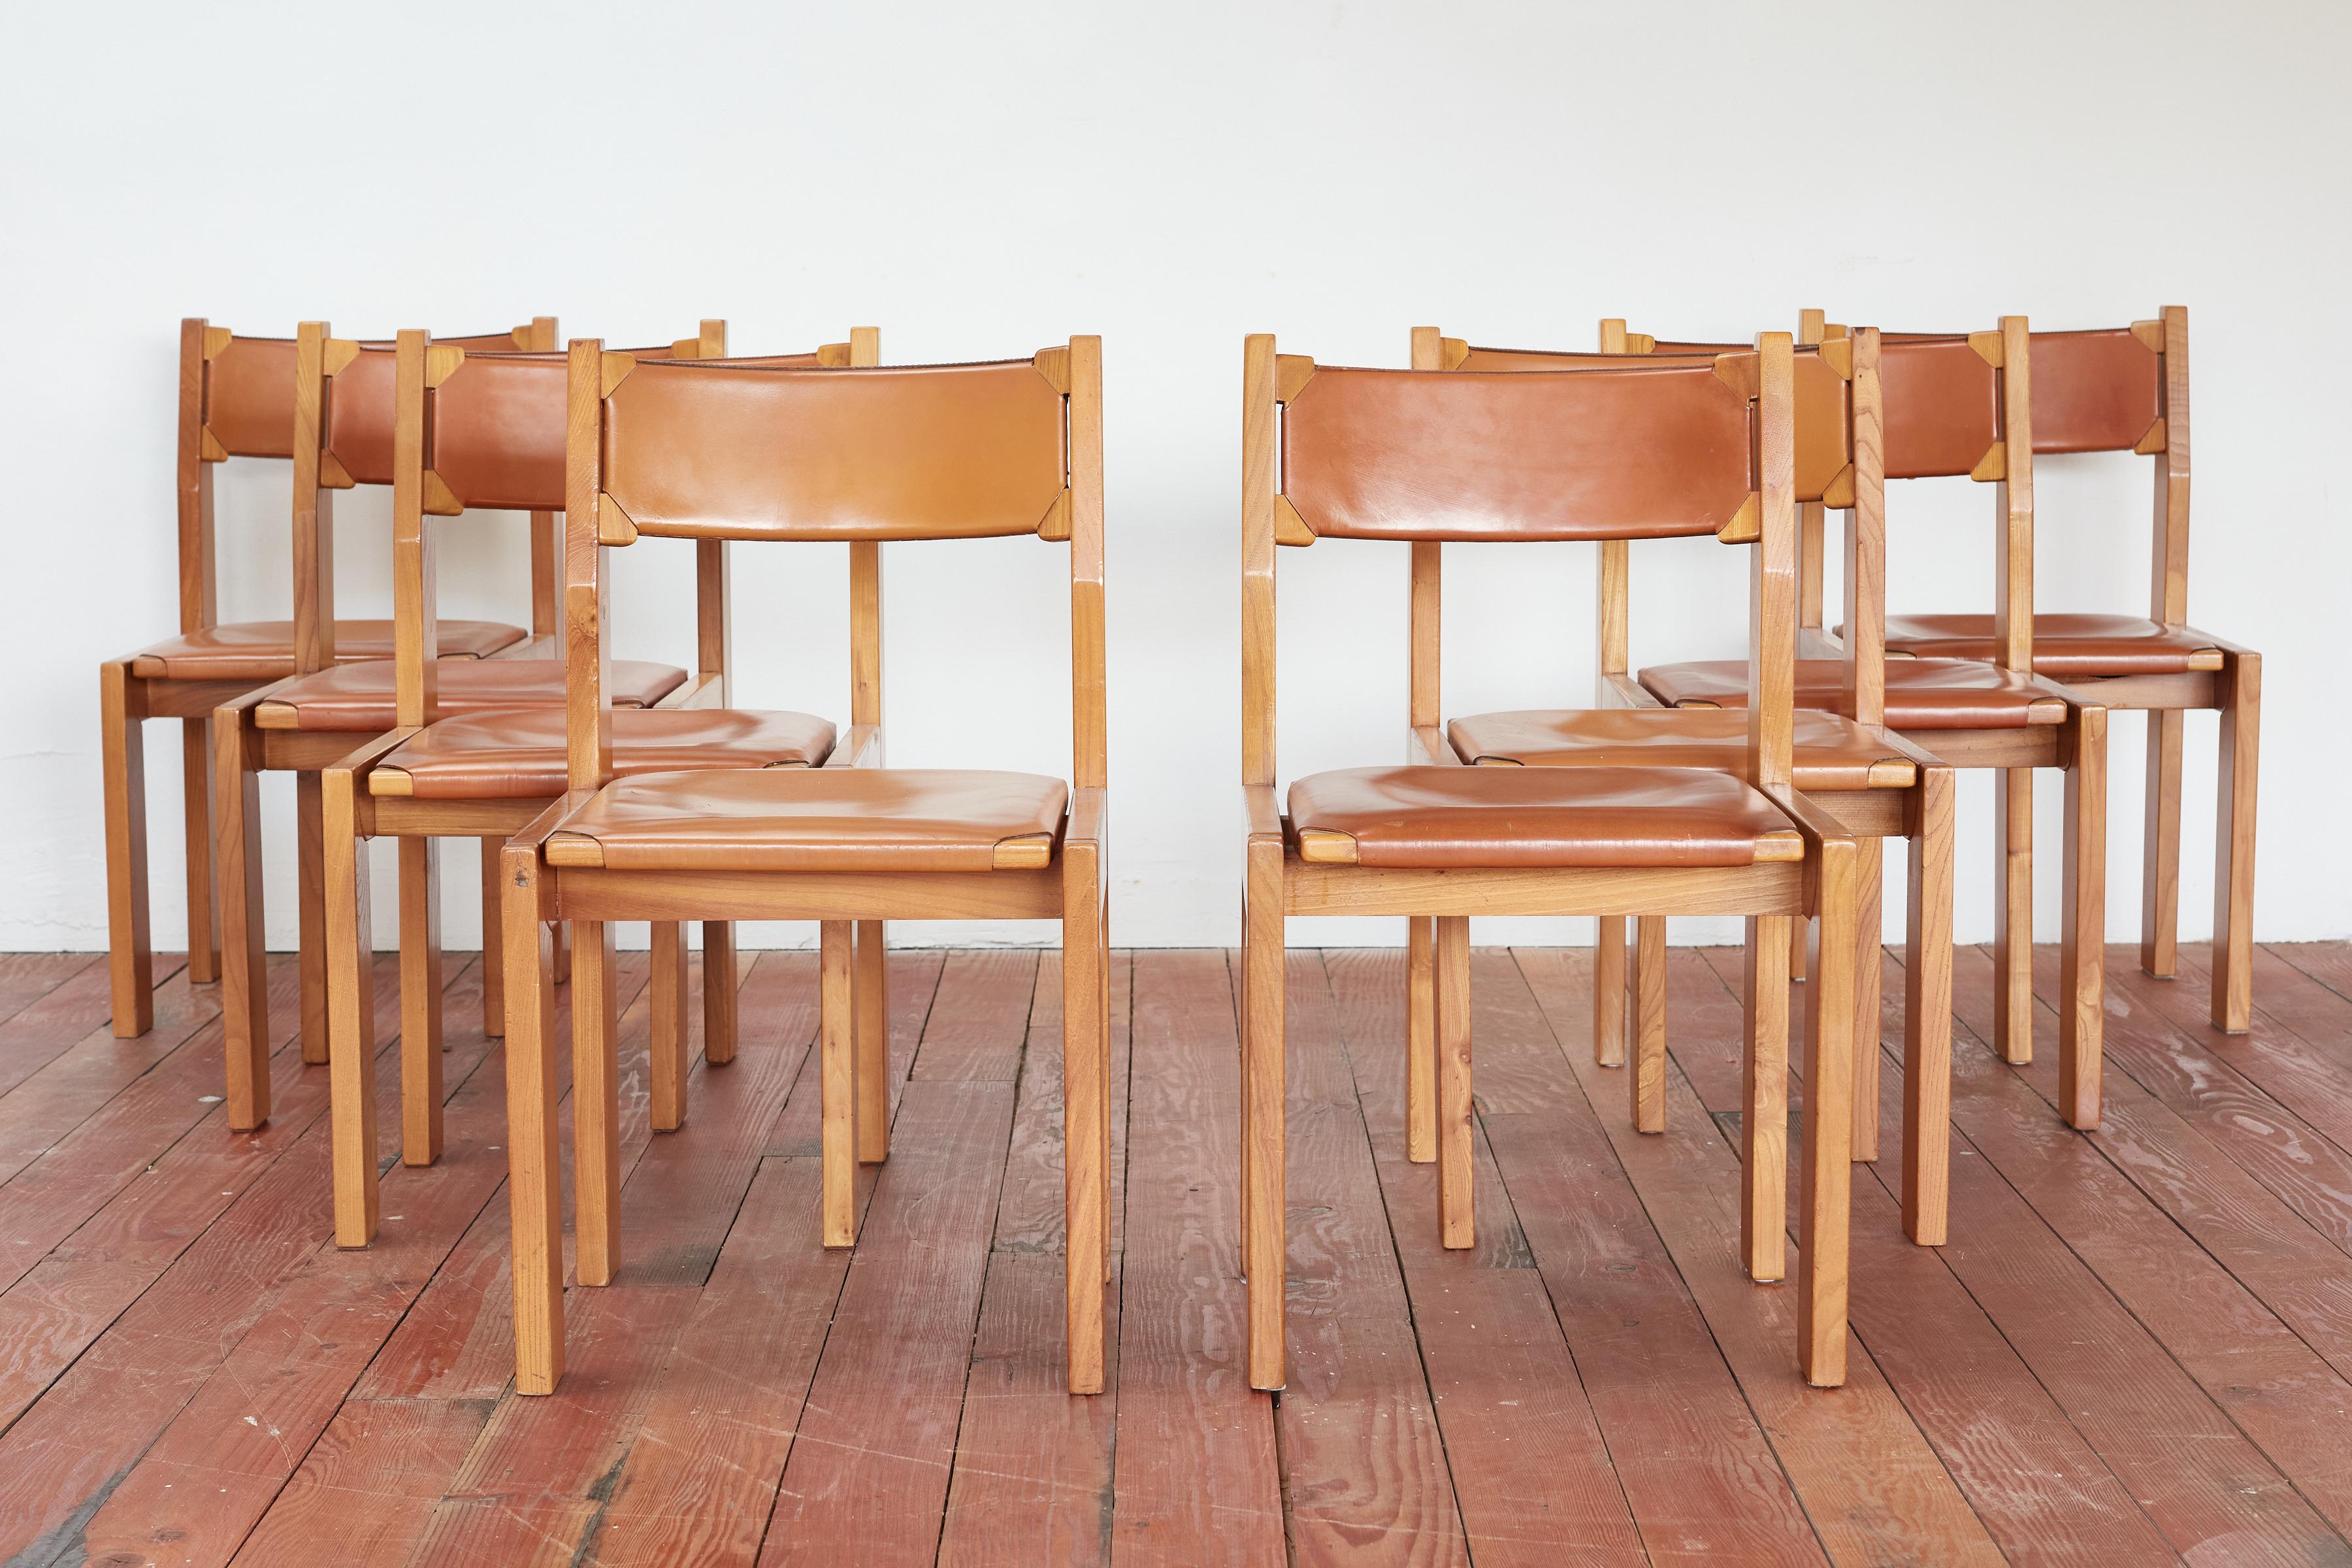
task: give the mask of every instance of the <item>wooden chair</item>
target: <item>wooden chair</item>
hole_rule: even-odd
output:
[[[1870,879],[1889,835],[1910,840],[1905,1035],[1906,1133],[1901,1194],[1906,1233],[1921,1245],[1941,1245],[1948,1230],[1953,770],[1884,725],[1885,685],[1874,666],[1855,661],[1850,643],[1842,658],[1839,711],[1798,710],[1793,723],[1793,784],[1811,804],[1855,837],[1864,882],[1853,950],[1856,1158],[1875,1156],[1877,1115],[1875,1054],[1880,1012],[1879,934]],[[1733,710],[1667,709],[1629,675],[1630,541],[1601,543],[1598,710],[1539,710],[1459,716],[1444,731],[1455,757],[1473,765],[1709,766],[1734,773],[1745,768],[1746,716]],[[1856,538],[1877,539],[1884,519],[1878,334],[1869,330],[1794,352],[1795,496],[1802,515],[1830,499],[1854,511]],[[1633,965],[1625,965],[1623,918],[1605,916],[1594,975],[1594,1058],[1603,1066],[1625,1066],[1628,1005],[1640,1023],[1627,1083],[1636,1131],[1665,1130],[1665,929],[1663,918],[1643,919]],[[1428,984],[1436,922],[1417,919],[1410,924],[1408,1157],[1418,1163],[1434,1158],[1434,1022]],[[1629,361],[1621,343],[1602,354],[1477,348],[1424,327],[1412,333],[1414,367],[1465,372],[1559,371],[1670,362],[1662,353]],[[1412,679],[1415,731],[1440,721],[1440,543],[1413,544]],[[1874,594],[1881,578],[1867,571],[1848,575],[1849,594]],[[1728,349],[1719,345],[1670,363],[1706,363]]]
[[[247,337],[194,317],[182,322],[176,470],[180,634],[100,666],[112,1019],[116,1036],[131,1038],[152,1027],[152,1004],[142,721],[174,718],[182,721],[189,975],[197,984],[219,978],[219,952],[212,859],[210,714],[224,700],[331,659],[381,658],[393,651],[389,620],[333,620],[328,565],[311,548],[327,539],[297,512],[292,619],[218,623],[213,493],[215,468],[232,458],[297,459],[297,345],[294,340]],[[520,627],[479,621],[444,621],[437,629],[441,646],[451,657],[481,657],[522,642]],[[553,321],[545,318],[496,341],[503,347],[528,346],[541,331],[552,343]]]
[[[396,727],[394,660],[337,663],[323,647],[299,675],[239,694],[213,710],[214,804],[224,968],[222,999],[230,1127],[249,1131],[269,1117],[268,996],[264,981],[258,777],[266,770],[295,772],[302,875],[299,881],[303,1060],[328,1060],[322,770],[340,762],[364,740]],[[305,323],[296,342],[295,502],[297,575],[320,605],[331,604],[331,507],[336,489],[394,483],[396,348],[333,339],[323,323]],[[555,653],[554,524],[551,512],[532,513],[533,617],[548,633],[482,658],[436,660],[438,710],[446,715],[562,702],[562,673]],[[683,668],[632,663],[618,671],[625,700],[649,707],[686,684]],[[404,888],[404,929],[437,927],[437,886],[428,875]],[[512,339],[473,338],[436,343],[445,365],[461,363],[464,353],[514,349]],[[503,1017],[498,969],[485,963],[485,1028],[497,1033]],[[429,515],[457,510],[455,500],[429,471],[418,505]],[[538,322],[532,347],[551,348],[554,322]],[[495,924],[497,897],[486,869],[485,907]],[[682,341],[679,352],[698,353],[699,337]],[[438,1012],[438,988],[420,1005]],[[430,868],[429,854],[413,862]]]
[[[1244,396],[1244,786],[1247,829],[1242,1009],[1244,1226],[1252,1386],[1284,1384],[1285,1195],[1284,931],[1291,913],[1435,917],[1436,1136],[1441,1240],[1451,1248],[1474,1244],[1468,915],[1740,914],[1756,921],[1748,949],[1742,1254],[1755,1279],[1780,1278],[1785,1253],[1783,1182],[1753,1178],[1785,1163],[1789,921],[1818,915],[1820,994],[1848,995],[1859,861],[1854,839],[1792,788],[1795,570],[1793,349],[1789,333],[1764,333],[1755,350],[1685,363],[1564,372],[1486,373],[1334,369],[1277,353],[1271,335],[1245,341]],[[1275,751],[1275,546],[1328,538],[1494,542],[1707,535],[1755,544],[1745,778],[1708,767],[1462,767],[1433,724],[1412,729],[1413,764],[1318,773],[1294,782],[1280,811]],[[1810,1383],[1834,1386],[1844,1377],[1851,1008],[1808,1008],[1798,1363]]]
[[[2152,456],[2155,482],[2153,580],[2148,617],[2035,610],[2028,630],[2032,669],[2105,707],[2149,712],[2140,956],[2143,969],[2160,979],[2176,974],[2182,745],[2186,711],[2214,709],[2221,716],[2210,1016],[2216,1026],[2234,1034],[2251,1027],[2252,917],[2261,655],[2187,625],[2189,467],[2188,320],[2186,309],[2168,306],[2158,318],[2116,330],[2033,333],[2032,447],[2036,457],[2123,450]],[[1926,615],[1892,617],[1886,645],[1895,655],[1987,658],[2002,650],[1990,615]]]
[[[493,868],[499,847],[565,791],[565,716],[560,705],[488,711],[432,722],[438,684],[430,638],[409,631],[431,624],[435,596],[434,554],[425,533],[425,498],[440,497],[444,510],[479,505],[553,512],[563,506],[569,357],[562,353],[449,353],[420,332],[402,334],[397,349],[393,470],[397,603],[402,636],[394,662],[395,726],[323,773],[337,1241],[347,1247],[366,1245],[378,1222],[373,964],[364,839],[383,836],[401,840],[402,1157],[408,1165],[431,1164],[442,1150],[441,981],[434,905],[436,838],[478,837]],[[831,751],[835,726],[807,714],[727,710],[727,544],[717,539],[698,541],[698,674],[652,709],[625,709],[615,717],[615,768],[622,774],[690,767],[815,765]],[[679,922],[653,923],[651,1124],[666,1131],[682,1125],[688,1066],[687,950]],[[735,1044],[736,968],[731,924],[716,921],[704,925],[704,1052],[714,1065],[732,1059]],[[806,365],[851,363],[852,343],[807,354],[740,363]],[[698,358],[724,354],[723,323],[709,321],[690,350]],[[502,947],[502,925],[485,924],[485,953]],[[870,363],[877,340],[864,329],[852,341]]]
[[[2032,778],[2037,767],[2061,771],[2066,793],[2059,1022],[2061,1101],[2070,1124],[2085,1129],[2098,1125],[2104,984],[2102,968],[2106,710],[2101,703],[2032,675],[2023,642],[2005,642],[1997,659],[1886,659],[1883,641],[1885,531],[1859,510],[1847,511],[1845,554],[1853,647],[1800,630],[1798,706],[1842,711],[1853,672],[1882,671],[1885,724],[1952,767],[2000,769],[1994,1047],[2010,1063],[2032,1060]],[[1964,476],[1992,484],[2000,528],[1999,613],[2005,633],[2028,634],[2032,612],[2032,511],[2029,328],[2024,317],[2005,317],[1999,331],[1963,334],[1880,334],[1879,369],[1884,416],[1879,470],[1886,479]],[[1737,706],[1745,700],[1743,667],[1735,660],[1674,663],[1643,668],[1639,684],[1672,706]],[[1876,846],[1864,855],[1862,927],[1874,933],[1880,920]],[[1877,1051],[1855,1052],[1857,1103],[1876,1104]],[[1864,954],[1864,997],[1875,1040],[1878,950],[1874,941]],[[1875,1118],[1857,1110],[1857,1157],[1875,1158]],[[1695,346],[1628,335],[1630,347],[1667,354]],[[1818,601],[1818,568],[1806,576]]]
[[[884,995],[881,921],[951,918],[1060,920],[1063,937],[1067,1362],[1073,1393],[1103,1388],[1103,1288],[1108,1279],[1108,998],[1103,868],[1106,813],[1100,340],[1081,336],[1028,359],[988,364],[829,371],[639,363],[584,340],[572,343],[567,574],[570,791],[504,850],[510,1015],[507,1047],[518,1389],[549,1393],[562,1372],[562,1263],[551,962],[542,921],[574,922],[572,1068],[576,1271],[582,1285],[610,1283],[618,1262],[618,1161],[610,926],[617,919],[814,920],[821,922],[822,1239],[831,1247],[854,1245],[856,1165],[887,1156],[887,1036],[858,1025]],[[604,549],[647,536],[850,542],[853,725],[821,769],[683,772],[615,780],[613,695],[600,572]],[[1074,778],[1007,773],[883,769],[881,760],[880,542],[1034,533],[1070,545]]]

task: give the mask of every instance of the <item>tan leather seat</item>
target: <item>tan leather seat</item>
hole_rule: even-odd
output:
[[[427,799],[478,800],[553,797],[565,791],[567,768],[565,712],[560,706],[455,718],[433,724],[387,755],[370,775],[370,793]],[[612,714],[614,766],[617,776],[698,769],[814,766],[825,761],[835,740],[835,726],[822,718],[793,712],[705,709],[625,710]]]
[[[1986,663],[1970,660],[1895,659],[1885,662],[1885,724],[1898,731],[2008,729],[2063,722],[2069,708],[2064,697],[2046,686]],[[1690,661],[1642,669],[1640,684],[1668,705],[1745,709],[1748,669],[1744,660]],[[1799,659],[1796,700],[1800,709],[1836,710],[1842,703],[1842,665],[1836,660]]]
[[[1747,759],[1747,717],[1742,710],[1668,708],[1660,710],[1562,710],[1507,711],[1470,716],[1451,721],[1447,733],[1458,754],[1473,763],[1537,765],[1692,767],[1741,773]],[[1916,780],[1916,764],[1876,732],[1836,713],[1803,710],[1795,715],[1794,782],[1802,792],[1842,792],[1906,787]]]
[[[649,774],[609,784],[547,840],[550,863],[649,870],[833,871],[988,871],[997,868],[1000,847],[1020,840],[1029,864],[1041,864],[1061,833],[1069,791],[1062,779],[1009,772],[840,768],[701,771]]]
[[[388,660],[338,665],[292,681],[256,706],[255,722],[260,729],[381,733],[395,724],[394,666]],[[503,708],[562,705],[565,696],[565,665],[551,658],[446,660],[436,672],[441,716],[457,717]],[[650,707],[683,683],[687,673],[678,668],[647,662],[613,660],[609,690],[614,707]]]
[[[1304,858],[1394,868],[1628,868],[1730,866],[1802,858],[1801,838],[1769,801],[1731,774],[1699,769],[1649,767],[1507,768],[1410,765],[1331,771],[1296,780],[1287,795],[1292,828]]]
[[[2057,679],[2181,673],[2221,668],[2222,652],[2214,638],[2188,627],[2168,627],[2155,620],[2117,615],[2037,612],[2033,621],[2033,663],[2036,673]],[[1887,621],[1887,648],[1922,658],[1991,659],[1996,652],[1990,615],[1938,614],[1893,616]]]
[[[283,619],[227,624],[178,636],[152,645],[132,657],[131,673],[141,679],[186,680],[242,679],[276,680],[295,673],[294,624]],[[438,645],[442,658],[483,658],[520,643],[526,635],[521,628],[499,623],[471,620],[445,620],[438,623]],[[390,619],[338,620],[334,630],[337,662],[390,658],[394,653],[394,629]]]

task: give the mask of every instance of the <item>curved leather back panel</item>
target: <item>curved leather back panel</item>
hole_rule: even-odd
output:
[[[395,344],[366,341],[351,362],[331,379],[327,400],[323,442],[356,484],[392,484],[395,394]],[[436,345],[461,347],[471,353],[512,353],[516,347],[510,332],[474,337],[434,339]]]
[[[2086,331],[2035,332],[2031,335],[2032,421],[2034,450],[2038,453],[2071,453],[2133,449],[2161,415],[2162,359],[2127,329]]]
[[[1884,407],[1885,478],[1891,479],[1958,476],[1969,474],[1993,443],[2002,438],[1996,373],[1962,335],[1882,334],[1880,369]]]
[[[230,456],[288,458],[292,456],[296,374],[296,342],[292,340],[235,337],[205,364],[204,423]]]
[[[1282,430],[1283,491],[1318,536],[1424,540],[1588,540],[1711,534],[1731,519],[1757,485],[1749,405],[1705,362],[1559,373],[1430,373],[1318,367],[1287,406]]]
[[[1811,348],[1798,348],[1794,356],[1795,499],[1800,501],[1816,501],[1851,459],[1851,385]],[[1717,354],[1748,353],[1751,344],[1660,343],[1653,353],[1637,356],[1583,352],[1530,351],[1471,347],[1459,371],[1516,371],[1621,368],[1628,364],[1711,363]]]
[[[604,400],[603,488],[646,534],[773,540],[904,540],[1009,535],[1034,531],[1067,482],[1064,398],[1029,360],[966,365],[846,369],[753,368],[707,362],[639,364]]]
[[[565,503],[568,357],[562,353],[469,353],[428,399],[427,461],[462,507],[531,510],[562,510]],[[816,355],[810,353],[719,362],[741,364],[816,366]],[[627,352],[645,361],[668,358],[671,351],[666,347]]]

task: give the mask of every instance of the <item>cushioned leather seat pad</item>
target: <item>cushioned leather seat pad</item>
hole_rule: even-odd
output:
[[[1067,785],[1058,778],[996,771],[824,768],[684,772],[649,774],[609,784],[549,840],[551,859],[559,856],[559,841],[594,840],[608,868],[656,870],[815,871],[991,871],[997,845],[1011,838],[1058,837],[1068,802]]]
[[[562,707],[506,710],[447,720],[430,726],[386,756],[371,777],[374,793],[383,794],[388,773],[405,774],[408,794],[416,798],[466,800],[551,798],[563,793],[567,781],[566,716]],[[835,725],[820,717],[793,712],[702,709],[622,710],[611,715],[614,766],[620,778],[657,772],[739,767],[814,766],[825,761],[835,740]]]
[[[2038,674],[2060,679],[2175,674],[2199,668],[2219,668],[2220,648],[2213,639],[2189,627],[2169,627],[2153,620],[2116,615],[2037,612],[2033,623],[2033,666]],[[1887,648],[1924,658],[1992,659],[1995,656],[1993,620],[1990,615],[1939,614],[1891,616],[1887,625]]]
[[[341,665],[309,675],[278,689],[258,706],[256,721],[260,728],[379,734],[395,725],[394,666],[385,660]],[[443,660],[436,669],[438,714],[445,719],[503,708],[562,705],[565,697],[565,665],[559,659]],[[613,660],[608,691],[614,707],[650,707],[683,683],[687,674],[680,668],[647,661]]]
[[[2065,721],[2067,700],[2051,688],[1989,664],[1971,660],[1891,659],[1885,663],[1885,724],[1898,731],[2011,729]],[[1640,684],[1667,704],[1744,709],[1748,697],[1748,668],[1745,660],[1681,662],[1641,670]],[[1834,710],[1842,705],[1842,663],[1836,660],[1798,660],[1796,701],[1799,708]]]
[[[1410,765],[1339,770],[1294,781],[1287,795],[1293,830],[1344,834],[1355,841],[1358,865],[1397,868],[1617,868],[1729,867],[1801,857],[1801,843],[1790,823],[1766,798],[1731,774],[1706,770],[1661,767],[1517,768]]]
[[[289,620],[231,623],[182,635],[150,646],[132,658],[132,673],[143,679],[201,680],[244,679],[263,681],[280,679],[295,672],[294,627]],[[442,658],[484,658],[521,641],[526,634],[519,627],[488,621],[442,620],[436,630]],[[394,653],[394,622],[383,618],[337,621],[334,644],[338,662],[391,658]]]
[[[1746,764],[1748,721],[1743,710],[1669,708],[1658,710],[1562,710],[1507,711],[1470,716],[1451,721],[1447,733],[1458,754],[1470,762],[1533,765],[1695,767],[1742,773]],[[1803,710],[1795,715],[1794,779],[1799,790],[1833,793],[1906,785],[1916,775],[1913,763],[1876,732],[1836,713]]]

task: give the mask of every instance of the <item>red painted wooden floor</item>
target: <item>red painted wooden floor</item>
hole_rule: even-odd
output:
[[[148,1037],[110,1037],[103,961],[78,954],[0,957],[0,1564],[1129,1563],[2352,1563],[2352,946],[2265,949],[2252,1037],[2210,1032],[2200,952],[2166,984],[2111,951],[2106,1125],[2083,1137],[2057,1121],[2052,1017],[2035,1066],[2012,1070],[1987,1052],[1989,962],[1960,954],[1951,1246],[1912,1248],[1896,1223],[1900,1053],[1886,1056],[1884,1159],[1856,1187],[1852,1382],[1826,1394],[1795,1379],[1790,1290],[1746,1283],[1735,1265],[1738,1075],[1736,952],[1673,955],[1671,1131],[1632,1136],[1621,1074],[1591,1065],[1582,952],[1482,950],[1475,957],[1480,1245],[1454,1255],[1436,1247],[1433,1172],[1402,1159],[1400,953],[1292,955],[1291,1388],[1276,1399],[1244,1387],[1234,1187],[1237,1091],[1231,970],[1219,952],[1141,952],[1117,963],[1118,1254],[1111,1395],[1060,1394],[1057,974],[1030,952],[901,952],[893,959],[894,1158],[865,1182],[862,1244],[848,1257],[818,1247],[814,956],[770,953],[747,965],[739,1059],[696,1074],[685,1131],[644,1132],[642,958],[628,959],[627,1264],[614,1287],[571,1293],[571,1373],[554,1398],[510,1394],[501,1082],[471,963],[451,959],[447,1157],[385,1175],[381,1241],[349,1254],[328,1242],[326,1073],[278,1041],[275,1121],[257,1136],[224,1131],[214,989],[169,979]],[[291,970],[278,963],[276,1018],[291,1027]],[[390,969],[377,989],[388,1042],[397,1006]],[[1890,963],[1887,1037],[1896,1036],[1902,973]]]

